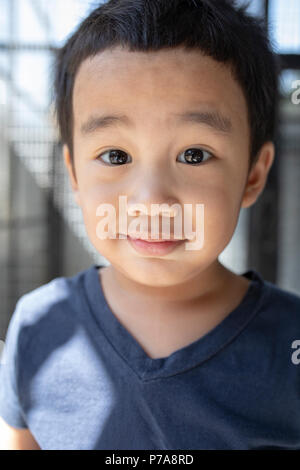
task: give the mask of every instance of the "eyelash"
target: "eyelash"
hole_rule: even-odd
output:
[[[208,159],[216,157],[212,153],[202,148],[194,147],[190,147],[185,150],[178,155],[180,155],[184,153],[189,150],[199,150],[211,156],[210,157]],[[111,152],[121,152],[127,155],[123,150],[117,149],[109,149],[104,152],[98,155],[96,158],[98,160],[104,155]],[[201,165],[207,161],[208,160],[203,160],[200,162],[196,163],[180,162],[191,166],[197,166]],[[109,166],[122,166],[128,163],[129,162],[118,164],[114,164],[105,162],[104,163],[102,159],[103,164]]]

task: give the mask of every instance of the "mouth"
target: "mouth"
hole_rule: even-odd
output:
[[[148,238],[144,239],[140,238],[135,238],[127,235],[127,240],[135,250],[139,253],[143,254],[156,255],[163,256],[171,252],[181,245],[187,240],[183,239],[154,239]]]
[[[179,239],[174,237],[173,235],[169,236],[170,235],[162,236],[157,239],[151,238],[151,235],[147,234],[137,234],[131,233],[131,235],[122,233],[121,232],[122,238],[126,239],[125,238],[133,240],[141,240],[146,241],[150,243],[155,243],[168,242],[170,241],[175,242],[179,241],[183,241],[186,239]]]

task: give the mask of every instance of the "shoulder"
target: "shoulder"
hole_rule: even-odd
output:
[[[300,297],[295,293],[289,291],[273,283],[266,280],[258,273],[252,270],[247,276],[255,281],[250,292],[251,302],[251,320],[248,325],[241,333],[240,337],[241,341],[238,345],[242,345],[242,352],[239,347],[239,354],[245,354],[245,359],[247,366],[253,369],[257,375],[260,369],[265,374],[285,378],[289,375],[290,384],[293,376],[297,382],[297,387],[299,387],[299,369],[295,368],[291,358],[294,351],[294,346],[300,344]],[[252,360],[249,366],[249,356]]]
[[[89,269],[82,271],[71,277],[58,277],[43,285],[21,296],[17,302],[9,324],[8,335],[13,336],[18,336],[19,346],[25,343],[28,344],[29,340],[34,338],[36,344],[39,343],[39,338],[50,337],[54,332],[59,337],[61,329],[68,329],[68,325],[73,324],[76,317],[76,309],[82,309],[81,302],[82,285],[86,274],[91,270]]]
[[[74,299],[74,294],[78,292],[79,284],[85,272],[81,272],[72,277],[58,277],[45,284],[38,287],[20,297],[15,308],[22,312],[23,320],[26,322],[35,321],[45,313],[48,313],[53,307],[56,308],[64,307],[69,304],[71,304]]]
[[[293,315],[300,320],[300,295],[280,287],[270,282],[265,280],[264,283],[268,293],[266,300],[267,305],[271,308],[275,310],[284,314],[288,314]]]
[[[285,337],[289,340],[295,337],[300,328],[300,296],[277,285],[264,279],[263,281],[263,293],[257,319],[260,325],[268,335],[271,335],[274,340],[276,337],[281,338]]]

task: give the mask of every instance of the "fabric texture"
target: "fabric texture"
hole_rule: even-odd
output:
[[[247,292],[240,304],[214,328],[199,339],[163,358],[150,358],[135,339],[112,312],[105,298],[98,271],[101,266],[94,265],[72,277],[59,277],[21,297],[17,304],[9,325],[5,341],[4,362],[0,371],[0,415],[10,426],[29,429],[42,449],[101,449],[120,450],[145,449],[149,450],[236,449],[300,449],[300,366],[292,360],[292,343],[300,337],[300,297],[284,290],[265,280],[253,269],[242,274],[251,281]]]

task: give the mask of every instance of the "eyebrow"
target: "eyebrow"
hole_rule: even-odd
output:
[[[173,113],[171,116],[175,118],[178,123],[193,123],[205,125],[218,132],[227,135],[232,132],[233,126],[229,117],[222,115],[218,110],[212,110],[208,111],[190,111],[182,113]],[[81,127],[81,135],[89,135],[101,130],[114,127],[121,125],[128,127],[134,127],[134,123],[125,115],[91,115],[88,119]]]

